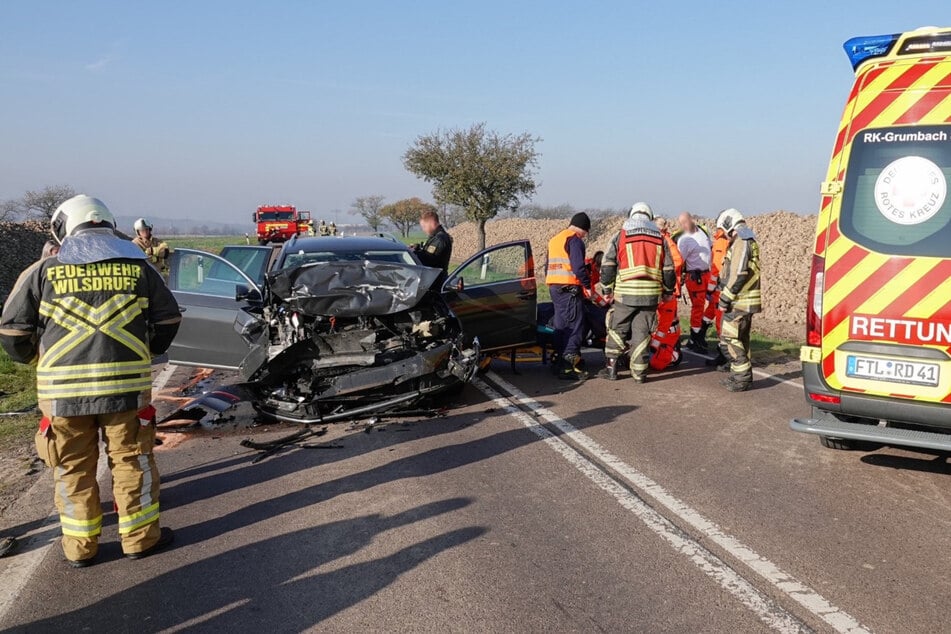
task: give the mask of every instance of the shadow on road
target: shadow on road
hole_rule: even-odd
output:
[[[378,558],[318,572],[319,567],[359,552],[384,532],[433,518],[469,506],[471,498],[453,498],[417,507],[388,517],[375,514],[313,526],[251,543],[175,569],[109,595],[85,607],[16,628],[22,632],[129,631],[157,631],[172,627],[216,631],[303,631],[381,591],[406,572],[445,551],[482,536],[488,529],[472,526],[445,532],[422,540]]]
[[[922,457],[907,456],[883,453],[876,453],[864,455],[859,459],[866,464],[899,470],[907,470],[946,475],[951,475],[951,464],[949,460],[951,453],[922,450]],[[930,456],[929,459],[923,456]]]

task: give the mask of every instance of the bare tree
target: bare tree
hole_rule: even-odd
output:
[[[466,217],[464,209],[456,205],[443,203],[438,205],[438,214],[442,225],[447,228],[451,228],[464,221]]]
[[[51,219],[56,209],[66,200],[76,195],[76,191],[71,186],[65,185],[46,186],[40,190],[28,190],[19,201],[20,214],[25,215],[47,220]]]
[[[384,197],[377,195],[360,197],[352,203],[350,213],[361,216],[373,232],[377,232],[385,219],[381,212]]]
[[[14,199],[13,199],[0,202],[0,222],[4,222],[17,220],[22,216],[21,201]]]

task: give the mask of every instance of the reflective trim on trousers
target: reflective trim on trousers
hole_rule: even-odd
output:
[[[159,502],[153,504],[129,515],[119,517],[119,533],[123,535],[130,533],[140,528],[158,520],[160,515],[159,510]]]
[[[87,538],[97,536],[101,534],[102,518],[102,514],[96,518],[88,520],[73,518],[60,514],[60,522],[63,535],[80,538]]]

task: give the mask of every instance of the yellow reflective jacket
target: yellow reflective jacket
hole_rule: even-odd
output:
[[[86,264],[63,264],[54,255],[36,263],[20,274],[0,317],[0,342],[14,360],[22,362],[36,361],[38,398],[44,413],[66,417],[126,411],[145,407],[151,400],[151,354],[165,351],[150,349],[150,331],[157,327],[164,330],[165,348],[171,340],[166,330],[181,319],[177,303],[157,271],[144,260],[116,259]]]
[[[736,227],[736,234],[724,257],[720,274],[720,305],[734,312],[752,314],[762,312],[760,250],[754,234],[743,222]]]

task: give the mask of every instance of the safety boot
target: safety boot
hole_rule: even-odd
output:
[[[691,331],[690,339],[693,344],[693,349],[698,352],[702,353],[706,353],[708,349],[705,339],[701,333],[701,331],[695,331]]]
[[[699,338],[706,346],[707,333],[710,327],[711,323],[712,322],[704,321],[701,326],[699,333]]]
[[[584,381],[589,377],[588,372],[583,369],[583,361],[579,355],[565,355],[562,360],[562,365],[557,378],[564,380]]]
[[[733,377],[731,376],[721,381],[721,385],[725,386],[728,391],[732,393],[742,392],[747,391],[752,383],[744,381],[738,381]]]
[[[715,358],[706,360],[705,365],[709,367],[715,367],[718,369],[722,366],[726,365],[729,361],[723,353],[722,349],[717,349],[717,355]]]
[[[598,377],[613,381],[618,381],[618,358],[607,358],[605,367],[598,373]]]

